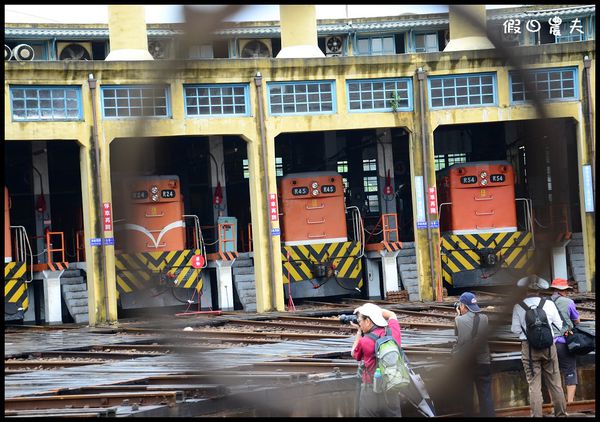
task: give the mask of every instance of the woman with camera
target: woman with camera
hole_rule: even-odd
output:
[[[398,394],[378,393],[374,391],[373,384],[374,375],[376,367],[375,342],[371,337],[366,335],[372,332],[378,336],[384,335],[386,326],[390,328],[391,334],[400,348],[401,344],[401,333],[399,324],[395,313],[380,307],[372,303],[367,303],[353,310],[357,318],[357,323],[350,322],[351,326],[357,328],[355,339],[351,351],[352,356],[359,362],[364,361],[364,366],[362,373],[362,382],[358,399],[359,405],[358,416],[376,416],[397,417],[401,416],[400,401]]]

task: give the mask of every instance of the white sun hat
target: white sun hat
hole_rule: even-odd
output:
[[[369,317],[374,324],[380,327],[386,327],[388,324],[382,313],[382,309],[378,306],[372,303],[367,303],[355,309],[354,314],[359,313],[364,316]]]

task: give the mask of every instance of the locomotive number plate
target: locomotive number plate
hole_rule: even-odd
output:
[[[324,193],[333,193],[336,191],[336,187],[333,185],[323,185],[321,188],[321,192]]]
[[[308,187],[295,187],[293,188],[292,189],[292,194],[297,196],[300,195],[306,195],[310,192],[309,191]]]
[[[490,181],[493,182],[499,183],[500,182],[504,182],[505,180],[505,175],[503,174],[494,174],[490,175]]]
[[[176,194],[175,190],[169,189],[165,190],[161,190],[161,197],[164,198],[175,198]]]
[[[148,197],[148,193],[146,190],[142,190],[140,191],[133,191],[131,194],[131,199],[136,200],[147,199]]]
[[[462,184],[475,184],[477,181],[477,176],[462,176],[460,180]]]

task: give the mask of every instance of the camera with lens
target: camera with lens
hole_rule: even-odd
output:
[[[456,310],[458,310],[460,308],[461,302],[459,301],[455,301],[453,305]]]
[[[344,324],[350,324],[351,322],[357,324],[357,317],[355,314],[347,315],[343,314],[339,316],[339,320]]]

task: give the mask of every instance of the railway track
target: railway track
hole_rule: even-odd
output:
[[[325,304],[322,308],[299,314],[249,315],[228,313],[219,316],[178,318],[177,323],[155,327],[149,322],[124,323],[119,326],[86,330],[96,344],[73,347],[56,346],[45,350],[31,346],[35,351],[5,354],[5,372],[11,383],[4,382],[13,391],[25,388],[34,379],[42,384],[58,378],[72,378],[72,384],[21,394],[5,395],[5,417],[57,416],[64,417],[123,416],[133,415],[156,416],[210,415],[229,416],[253,414],[253,402],[264,396],[283,402],[292,391],[306,397],[318,390],[329,398],[313,408],[326,412],[353,407],[345,401],[354,396],[357,362],[350,358],[349,351],[354,328],[339,323],[338,314],[350,312],[362,302],[353,301],[345,304]],[[452,342],[453,312],[452,304],[408,306],[396,303],[384,305],[397,312],[403,331],[403,347],[410,361],[417,365],[434,366],[449,359]],[[77,331],[72,326],[51,327],[7,328],[5,334],[20,341],[19,335],[28,332],[37,335],[63,333],[67,338]],[[510,355],[520,350],[520,342],[494,338],[490,343],[492,351]],[[211,358],[221,354],[223,360],[232,359],[232,365],[217,371],[210,366]],[[245,407],[231,407],[235,400],[246,400]],[[330,352],[318,344],[336,345]],[[293,357],[288,350],[302,349]],[[274,355],[265,358],[265,350]],[[103,338],[117,342],[104,343]],[[499,311],[489,308],[490,314]],[[578,412],[587,413],[582,407]]]

